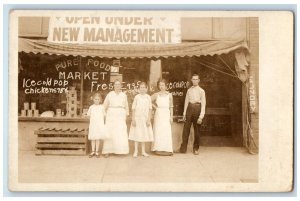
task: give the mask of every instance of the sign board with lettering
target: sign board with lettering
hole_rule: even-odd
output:
[[[120,15],[116,14],[109,16],[108,14],[98,15],[80,16],[58,16],[50,18],[48,41],[54,43],[88,44],[172,44],[181,42],[180,17],[171,16],[173,17],[162,15],[146,15],[148,14],[141,15]]]
[[[128,94],[136,95],[138,86],[141,81],[147,81],[150,66],[148,60],[140,60],[136,61],[128,60],[117,60],[108,58],[84,57],[43,55],[40,55],[21,53],[20,58],[23,67],[19,74],[19,109],[21,109],[24,101],[31,102],[37,102],[40,112],[48,110],[54,111],[58,108],[62,109],[66,106],[61,106],[65,100],[66,93],[73,87],[79,92],[83,90],[82,99],[84,108],[88,108],[91,103],[90,96],[97,91],[101,93],[104,98],[107,93],[113,89],[113,82],[115,78],[122,82],[122,90]],[[115,72],[115,68],[119,68],[118,72]]]
[[[257,109],[256,110],[257,106],[257,97],[255,83],[255,76],[253,75],[249,75],[249,93],[248,91],[249,95],[248,97],[249,101],[249,105],[250,113],[256,113]]]

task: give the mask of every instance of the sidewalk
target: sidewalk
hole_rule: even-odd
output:
[[[200,154],[196,156],[191,153],[183,154],[176,154],[173,156],[162,156],[150,155],[148,158],[140,156],[134,159],[131,155],[123,156],[112,156],[108,158],[101,157],[99,158],[88,158],[88,156],[37,156],[31,151],[25,151],[19,152],[19,182],[34,183],[54,182],[57,183],[71,182],[73,183],[78,182],[82,183],[84,182],[97,183],[102,182],[106,183],[111,182],[243,182],[250,183],[258,181],[258,155],[250,155],[245,148],[237,147],[200,147]]]

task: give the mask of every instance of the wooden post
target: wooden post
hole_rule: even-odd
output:
[[[152,92],[151,89],[151,87],[154,91],[156,88],[156,84],[159,78],[162,77],[162,71],[161,60],[155,60],[157,61],[151,60],[150,63],[150,71],[149,80],[150,88],[150,92]]]
[[[192,76],[192,61],[191,57],[188,57],[188,65],[186,71],[187,69],[187,76],[189,82]]]
[[[250,119],[252,132],[253,142],[251,142],[251,149],[253,152],[257,152],[259,148],[258,146],[259,144],[259,98],[258,93],[259,85],[259,23],[258,18],[254,17],[250,17],[252,18],[249,18],[249,43],[251,55],[250,59],[250,63],[251,65],[249,69],[249,75],[251,75],[255,78],[254,83],[256,91],[256,112],[250,114]]]
[[[247,91],[246,93],[247,88],[244,84],[242,87],[242,114],[243,130],[243,146],[245,147],[247,144],[247,115]]]
[[[81,78],[80,91],[80,115],[82,115],[83,111],[83,83],[84,83],[83,81],[84,77],[83,73],[84,75],[84,67],[82,66],[82,62],[81,62],[82,60],[80,55],[79,57],[79,62],[81,74]]]
[[[243,132],[243,146],[245,147],[247,144],[247,126],[248,128],[247,121],[247,111],[248,107],[247,102],[248,97],[247,96],[247,88],[245,84],[243,84],[242,87],[242,120],[243,128],[242,126]],[[250,39],[250,23],[249,18],[246,18],[246,39],[249,46],[251,45],[249,41]],[[252,66],[248,67],[251,68],[251,67]]]

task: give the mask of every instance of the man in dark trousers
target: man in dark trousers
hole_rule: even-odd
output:
[[[180,149],[175,151],[175,153],[186,153],[187,149],[188,140],[190,132],[191,125],[193,124],[194,128],[194,136],[193,153],[196,155],[200,154],[199,153],[199,148],[200,134],[198,126],[198,124],[201,124],[205,114],[206,101],[205,92],[199,85],[200,79],[198,74],[193,74],[191,79],[193,86],[190,87],[187,92],[185,100],[183,116],[183,120],[185,121],[182,136],[182,143]]]

